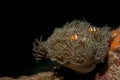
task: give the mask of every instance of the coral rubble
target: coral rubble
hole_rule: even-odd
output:
[[[19,78],[5,77],[0,78],[0,80],[63,80],[63,77],[62,76],[58,76],[56,73],[48,71],[49,72],[44,72],[32,75],[33,76],[23,76]]]

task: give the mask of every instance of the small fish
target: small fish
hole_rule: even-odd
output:
[[[99,28],[94,27],[90,27],[88,31],[91,32],[95,32],[99,31]]]
[[[73,41],[78,39],[78,36],[76,35],[73,35],[69,38]]]

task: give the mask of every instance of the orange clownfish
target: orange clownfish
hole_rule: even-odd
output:
[[[70,38],[72,41],[77,40],[78,36],[76,35],[72,35]]]
[[[90,27],[88,31],[90,32],[94,32],[99,31],[99,28],[91,27]]]

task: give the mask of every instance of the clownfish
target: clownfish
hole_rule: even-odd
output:
[[[94,27],[90,27],[88,31],[91,32],[95,32],[99,31],[99,28]]]
[[[99,31],[99,28],[94,27],[90,27],[88,31],[91,32],[95,32]],[[76,40],[81,36],[79,36],[75,34],[76,35],[73,35],[69,38],[73,41]],[[84,37],[84,39],[85,39],[85,38]]]
[[[73,35],[69,38],[73,41],[78,39],[78,36],[76,35]]]

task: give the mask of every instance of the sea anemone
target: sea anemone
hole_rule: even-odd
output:
[[[101,63],[99,62],[104,62],[105,57],[108,52],[109,48],[110,32],[110,28],[106,26],[102,27],[102,28],[94,26],[87,22],[85,21],[75,20],[70,23],[66,23],[63,27],[64,28],[55,28],[55,29],[52,35],[45,41],[40,40],[36,40],[34,43],[34,47],[33,49],[34,53],[32,54],[37,58],[35,59],[40,60],[44,58],[50,58],[51,60],[56,62],[63,66],[64,66],[73,70],[80,73],[86,73],[91,71],[95,68],[96,64]]]

